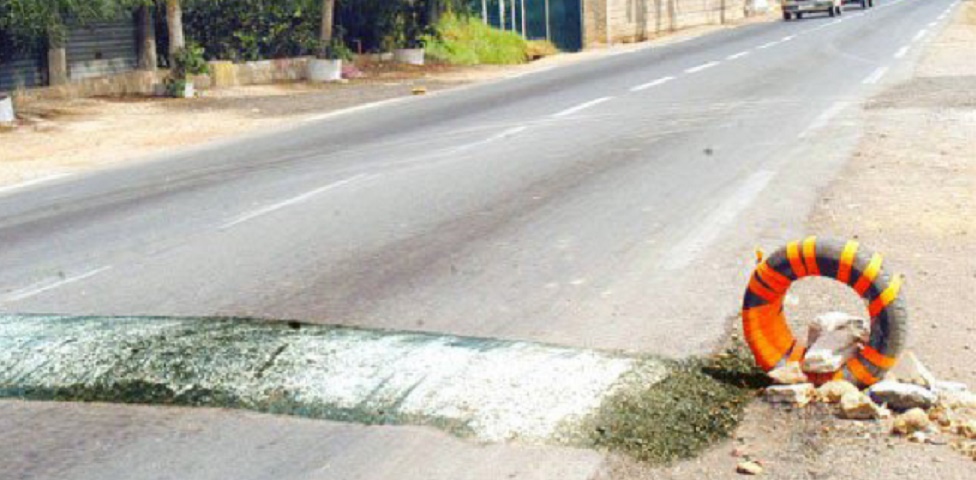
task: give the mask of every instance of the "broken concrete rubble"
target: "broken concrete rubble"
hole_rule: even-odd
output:
[[[868,389],[868,393],[874,401],[880,404],[886,404],[891,408],[898,410],[907,410],[915,408],[927,409],[933,406],[938,398],[936,394],[926,388],[921,386],[891,381],[886,380],[875,384]]]
[[[766,388],[765,393],[765,397],[769,403],[778,403],[789,404],[801,407],[805,406],[817,397],[817,392],[814,386],[808,382],[803,384],[787,385],[776,385]]]
[[[860,393],[856,386],[845,380],[834,380],[824,384],[818,388],[818,396],[820,401],[824,403],[838,403],[845,394],[852,393]]]
[[[856,391],[844,393],[840,400],[840,414],[842,418],[854,420],[870,420],[880,418],[882,414],[881,410],[868,396],[861,392]]]
[[[736,468],[737,473],[745,475],[758,475],[763,473],[763,467],[759,463],[752,461],[743,461],[739,462]]]
[[[819,316],[810,324],[808,334],[808,343],[809,347],[803,359],[803,370],[807,372],[822,373],[834,372],[840,369],[848,359],[854,356],[858,348],[858,344],[867,342],[870,334],[870,323],[865,319],[842,312],[829,312]]]
[[[790,385],[810,382],[807,376],[802,370],[799,362],[789,362],[782,366],[774,369],[767,373],[768,375],[775,383],[783,385]]]
[[[918,359],[912,352],[905,352],[893,369],[886,374],[885,380],[892,380],[903,383],[919,385],[927,388],[931,388],[938,383],[932,374]]]
[[[938,403],[950,408],[965,408],[976,409],[976,394],[968,391],[960,391],[956,392],[950,391],[940,391],[938,394]]]
[[[910,435],[916,432],[923,432],[928,430],[931,425],[929,418],[926,412],[920,408],[913,408],[895,418],[892,429],[893,433],[904,435]]]
[[[956,433],[968,439],[976,439],[976,420],[969,420],[959,424],[956,429]]]

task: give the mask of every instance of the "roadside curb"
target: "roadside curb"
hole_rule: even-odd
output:
[[[0,316],[0,397],[46,400],[96,401],[233,408],[369,424],[409,424],[433,426],[461,436],[487,441],[571,442],[577,439],[575,427],[595,412],[625,374],[637,366],[635,358],[592,351],[520,342],[414,333],[389,332],[342,327],[233,319],[110,317]],[[652,381],[665,378],[666,370],[661,362]]]

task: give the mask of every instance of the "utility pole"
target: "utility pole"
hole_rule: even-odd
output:
[[[526,27],[525,4],[525,0],[520,0],[521,16],[521,21],[522,35],[523,39],[527,39],[526,31]]]
[[[488,11],[487,0],[482,0],[481,4],[482,6],[482,11],[483,23],[488,26]]]
[[[499,27],[502,31],[506,30],[505,7],[505,0],[499,0]]]
[[[510,6],[511,20],[511,28],[513,32],[517,33],[518,27],[517,29],[516,16],[516,9],[515,0],[510,0],[511,4]]]
[[[544,4],[545,10],[545,19],[546,37],[547,41],[551,42],[552,40],[551,36],[550,15],[550,0],[545,0]]]

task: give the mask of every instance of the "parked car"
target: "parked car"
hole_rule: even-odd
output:
[[[866,9],[874,6],[874,0],[843,0],[843,5],[859,5],[862,9]]]
[[[782,8],[784,20],[788,21],[795,17],[797,19],[802,19],[803,15],[809,13],[826,13],[831,17],[842,14],[844,0],[782,0]]]

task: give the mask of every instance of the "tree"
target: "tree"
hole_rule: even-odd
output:
[[[335,0],[323,0],[320,36],[320,40],[323,45],[327,45],[331,42],[333,35],[333,29],[335,6]]]
[[[165,0],[166,4],[167,20],[169,39],[169,47],[168,52],[171,65],[175,57],[178,53],[186,47],[182,19],[182,13],[181,0]]]

